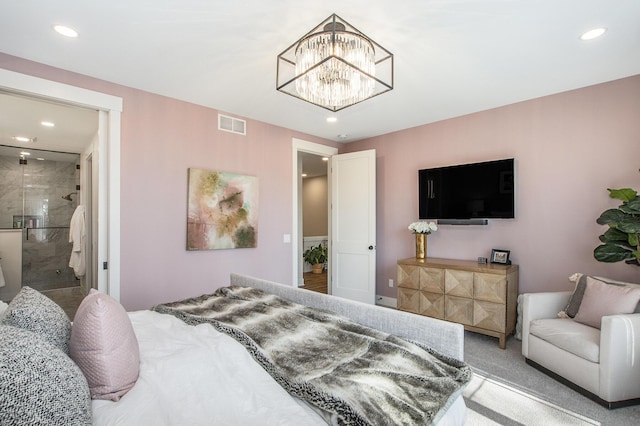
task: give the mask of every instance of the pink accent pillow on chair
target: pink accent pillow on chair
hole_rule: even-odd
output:
[[[92,399],[106,399],[116,401],[134,386],[137,380],[139,372],[139,346],[129,318],[124,308],[114,299],[93,289],[82,301],[76,313],[72,327],[69,347],[71,357],[81,369],[88,382]]]
[[[601,327],[601,319],[603,316],[619,314],[629,314],[634,312],[640,300],[640,288],[611,285],[605,283],[587,276],[586,286],[583,298],[577,313],[574,318],[575,321],[600,329]]]

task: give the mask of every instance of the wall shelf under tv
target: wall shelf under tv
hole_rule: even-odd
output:
[[[437,222],[440,225],[488,225],[488,219],[438,219]]]

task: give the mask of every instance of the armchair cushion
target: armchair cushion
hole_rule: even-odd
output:
[[[529,333],[575,355],[592,362],[598,363],[600,355],[600,330],[577,322],[569,318],[555,318],[551,319],[539,319],[531,321]]]
[[[601,320],[603,316],[618,314],[626,314],[634,312],[640,300],[640,288],[636,288],[628,286],[609,285],[591,277],[587,277],[583,298],[578,311],[574,319],[578,322],[600,329],[601,325]]]
[[[580,273],[576,273],[569,277],[569,280],[576,283],[574,290],[566,305],[563,310],[559,312],[558,316],[563,317],[567,316],[573,318],[577,314],[584,296],[584,293],[586,288],[587,278],[597,279],[599,281],[610,285],[636,288],[640,288],[640,285],[626,282],[618,281],[600,277],[593,277]],[[640,306],[639,304],[635,311],[640,313]]]

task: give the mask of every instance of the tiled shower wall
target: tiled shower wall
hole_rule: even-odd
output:
[[[79,281],[75,279],[72,269],[68,267],[71,245],[69,241],[69,226],[72,215],[77,205],[78,194],[72,195],[73,201],[63,200],[63,196],[76,191],[76,186],[79,182],[79,171],[75,168],[79,161],[79,155],[75,161],[59,161],[28,159],[28,165],[21,165],[18,158],[11,156],[0,156],[0,213],[0,228],[22,227],[23,260],[22,271],[22,286],[27,285],[38,290],[52,289],[79,285]]]

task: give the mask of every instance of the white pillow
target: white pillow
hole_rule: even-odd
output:
[[[93,289],[82,301],[76,313],[72,327],[69,347],[71,357],[81,369],[85,376],[89,385],[92,399],[106,399],[116,401],[132,388],[137,380],[139,372],[139,346],[129,318],[124,308],[114,299]]]

